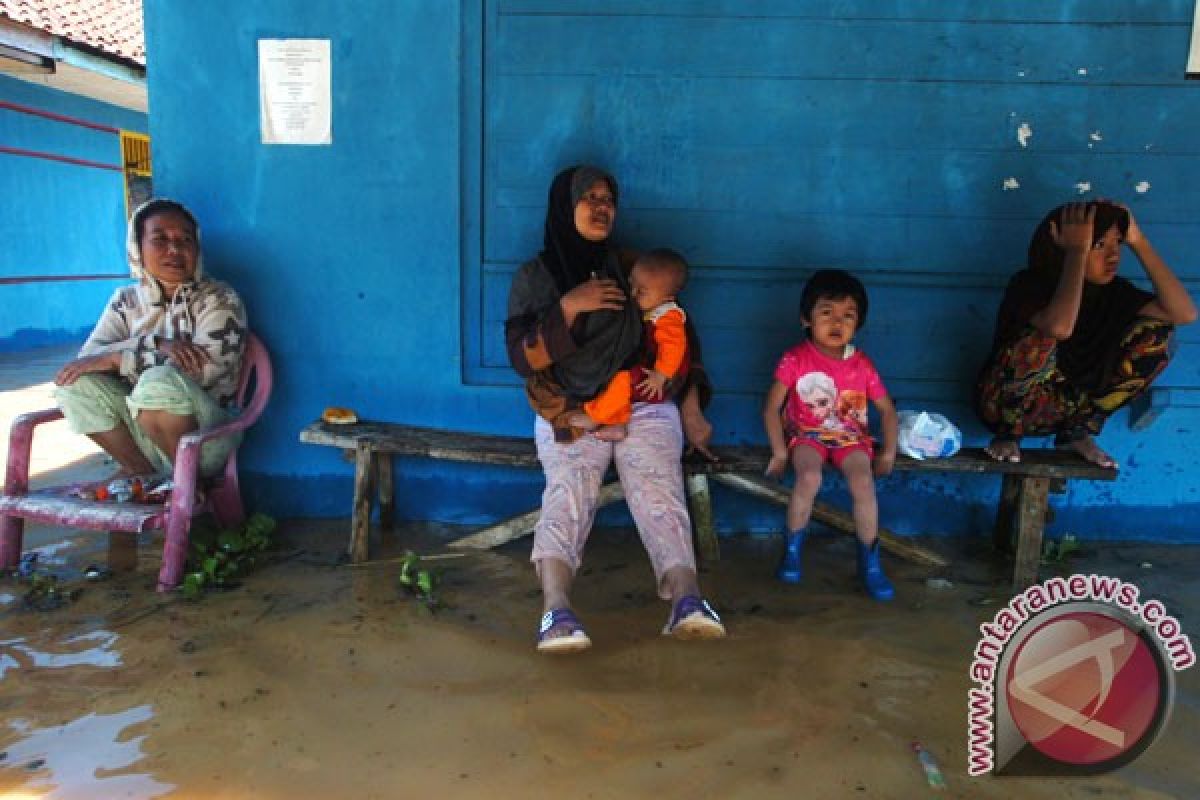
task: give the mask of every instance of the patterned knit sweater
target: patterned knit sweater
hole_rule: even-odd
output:
[[[171,297],[166,297],[157,281],[147,276],[140,276],[140,282],[119,289],[113,294],[96,326],[80,351],[80,357],[112,352],[120,352],[119,374],[133,384],[146,369],[168,363],[166,355],[155,348],[158,342],[167,339],[187,340],[202,348],[209,356],[197,382],[220,403],[226,406],[236,394],[245,346],[247,323],[244,305],[235,291],[225,283],[202,277],[179,286]]]

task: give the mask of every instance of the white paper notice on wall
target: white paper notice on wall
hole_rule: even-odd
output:
[[[329,145],[332,141],[331,90],[331,49],[329,39],[263,39],[258,41],[259,63],[261,135],[263,144]]]
[[[1194,10],[1194,17],[1190,43],[1189,54],[1186,70],[1187,77],[1193,79],[1200,79],[1200,0],[1197,0]]]

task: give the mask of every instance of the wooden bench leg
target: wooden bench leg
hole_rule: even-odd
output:
[[[1004,474],[1001,492],[993,533],[993,546],[996,552],[1006,554],[1012,551],[1015,517],[1019,499],[1021,484],[1021,479],[1018,475]]]
[[[376,452],[375,456],[376,484],[378,488],[380,525],[384,530],[391,530],[394,526],[394,497],[393,456],[389,453]]]
[[[1042,549],[1042,541],[1048,500],[1049,480],[1045,478],[1025,478],[1020,481],[1019,503],[1016,515],[1017,531],[1017,549],[1014,567],[1013,582],[1014,591],[1021,591],[1037,581]]]
[[[690,516],[692,522],[695,545],[701,563],[710,564],[720,560],[720,549],[714,526],[710,489],[707,474],[694,474],[686,476],[686,486]]]
[[[360,563],[366,561],[369,555],[369,535],[371,508],[371,498],[370,487],[372,472],[373,448],[369,442],[360,441],[356,444],[355,457],[355,473],[350,542],[348,551],[351,563]]]

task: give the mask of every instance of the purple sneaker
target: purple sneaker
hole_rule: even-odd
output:
[[[592,644],[582,625],[571,609],[559,608],[544,612],[540,621],[536,647],[539,652],[561,654],[578,652],[589,648]],[[550,636],[552,631],[557,631],[557,635]]]
[[[687,595],[679,600],[674,607],[669,621],[661,633],[681,640],[722,638],[726,635],[726,631],[718,615],[705,599],[695,595]]]

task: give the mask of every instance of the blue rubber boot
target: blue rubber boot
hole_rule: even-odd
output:
[[[802,563],[801,556],[804,539],[804,530],[785,534],[785,551],[777,572],[778,581],[789,584],[799,584],[802,579]]]
[[[857,541],[858,567],[858,575],[867,594],[876,601],[891,601],[895,595],[894,587],[883,572],[880,561],[880,548],[878,537],[873,544],[868,547]]]

